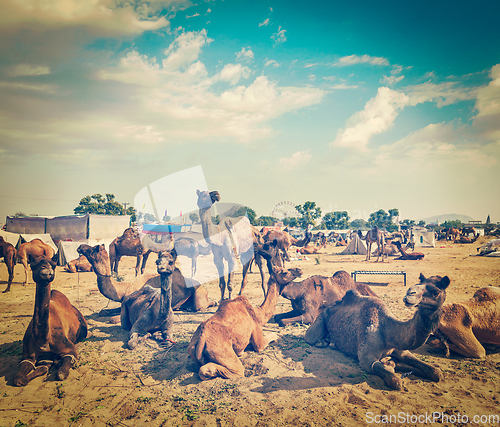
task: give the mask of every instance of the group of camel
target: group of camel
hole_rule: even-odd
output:
[[[307,247],[309,236],[299,240],[278,232],[262,236],[245,218],[224,218],[218,226],[211,222],[210,207],[221,198],[217,192],[198,192],[198,203],[204,239],[209,245],[218,271],[221,296],[217,310],[210,318],[199,325],[188,346],[188,353],[200,366],[198,374],[202,381],[217,377],[236,378],[244,376],[244,368],[239,358],[248,346],[261,353],[276,336],[264,336],[263,327],[273,316],[280,295],[291,301],[292,311],[273,317],[281,326],[297,322],[310,325],[305,335],[306,342],[317,347],[332,346],[357,359],[363,369],[381,377],[389,388],[402,390],[401,379],[395,375],[395,370],[403,365],[410,366],[415,374],[437,382],[443,377],[440,369],[419,360],[410,352],[428,341],[469,357],[485,358],[484,344],[500,345],[500,290],[488,287],[479,290],[470,301],[445,305],[446,290],[450,282],[448,277],[434,276],[427,278],[421,275],[419,283],[409,288],[404,299],[405,305],[418,308],[413,318],[405,322],[396,319],[381,299],[366,285],[355,282],[346,271],[338,271],[331,277],[314,275],[299,282],[293,282],[303,274],[299,268],[283,268],[287,250],[293,245]],[[129,331],[127,346],[133,348],[150,337],[173,346],[173,310],[203,311],[218,304],[209,301],[207,290],[194,279],[185,277],[175,265],[178,254],[175,245],[158,253],[157,274],[136,276],[132,281],[118,282],[112,276],[113,259],[103,245],[81,245],[77,251],[88,260],[96,277],[99,290],[107,298],[121,303],[119,320],[123,328]],[[55,264],[48,254],[31,257],[31,266],[36,287],[34,314],[23,340],[23,356],[15,384],[21,386],[48,371],[48,360],[59,359],[58,380],[66,379],[71,366],[78,357],[74,343],[86,336],[87,326],[84,318],[62,293],[49,289],[55,275]],[[249,266],[254,260],[261,269],[262,285],[265,297],[261,306],[254,306],[246,296],[242,295]],[[239,296],[232,298],[235,266],[238,258],[243,265],[243,276]],[[376,233],[363,238],[383,246]],[[262,268],[265,261],[269,277],[265,287]],[[224,261],[228,266],[228,276],[224,275]]]

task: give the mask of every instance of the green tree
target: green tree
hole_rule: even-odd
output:
[[[298,220],[299,225],[303,230],[307,229],[309,225],[316,226],[316,220],[321,217],[321,208],[317,207],[315,202],[306,201],[304,205],[300,205],[294,206],[301,216]]]
[[[86,196],[81,199],[78,205],[74,210],[74,214],[90,214],[113,215],[131,215],[131,221],[136,221],[136,210],[132,207],[125,209],[122,203],[115,200],[115,196],[111,193],[107,193],[104,198],[101,194],[95,194],[91,196]]]
[[[298,227],[299,225],[298,219],[294,217],[288,217],[290,218],[285,218],[283,219],[283,223],[285,226],[292,227]]]
[[[415,225],[415,220],[405,219],[400,223],[403,225],[410,226],[410,227]]]
[[[322,225],[324,225],[326,229],[334,230],[345,229],[349,228],[349,221],[350,217],[346,211],[337,211],[335,212],[330,212],[324,215],[322,219]]]
[[[194,213],[189,214],[189,218],[193,224],[199,222],[199,217],[197,213],[193,212]]]
[[[257,225],[260,226],[272,226],[275,222],[276,220],[277,219],[270,216],[260,216],[256,221]]]
[[[427,223],[423,220],[420,220],[418,224],[418,226],[424,227],[426,224]]]
[[[449,221],[445,221],[442,225],[443,228],[462,228],[463,224],[462,224],[461,220],[447,220]]]
[[[372,227],[376,226],[380,229],[384,229],[388,231],[396,231],[398,227],[392,221],[399,213],[397,209],[391,209],[388,213],[381,209],[371,213],[367,222],[367,226]]]
[[[243,206],[242,206],[236,210],[229,215],[228,216],[236,218],[242,216],[247,216],[249,220],[252,225],[257,225],[255,224],[256,218],[257,216],[255,211],[251,208]]]
[[[356,219],[350,222],[350,228],[357,230],[361,229],[365,229],[368,228],[366,221],[362,219]]]

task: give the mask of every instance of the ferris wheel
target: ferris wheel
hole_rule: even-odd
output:
[[[287,218],[300,217],[299,212],[295,209],[295,205],[289,201],[282,201],[276,205],[271,213],[271,216],[278,219],[283,219]]]

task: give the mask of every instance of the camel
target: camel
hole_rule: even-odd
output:
[[[451,238],[452,236],[454,241],[455,240],[459,237],[461,233],[460,230],[450,227],[446,232],[446,240],[451,240]]]
[[[491,240],[477,248],[477,252],[480,252],[480,255],[484,255],[495,251],[496,249],[495,247],[500,245],[500,239],[491,239]]]
[[[97,245],[93,247],[83,244],[78,247],[77,252],[84,255],[92,265],[94,272],[97,277],[97,284],[100,292],[107,298],[113,301],[122,302],[125,297],[142,288],[143,286],[148,285],[154,288],[161,288],[161,278],[159,274],[143,275],[139,276],[130,281],[119,282],[112,278],[109,257],[104,245]],[[208,292],[194,279],[185,278],[177,267],[172,275],[172,306],[174,310],[181,310],[204,311],[215,303],[208,301]],[[117,313],[116,310],[101,311],[102,315],[107,315],[120,314],[120,308]]]
[[[210,244],[213,255],[214,262],[218,272],[219,278],[219,285],[221,292],[221,301],[224,300],[226,286],[226,282],[224,270],[224,259],[227,263],[228,267],[228,276],[227,280],[228,298],[231,299],[232,289],[233,291],[232,283],[237,263],[237,257],[239,257],[243,268],[243,278],[240,290],[240,296],[246,284],[248,268],[254,256],[254,243],[257,244],[260,237],[259,231],[251,225],[247,217],[245,216],[237,218],[224,218],[220,226],[213,223],[211,217],[211,206],[216,202],[220,200],[220,194],[216,191],[209,192],[197,190],[199,214],[203,235],[206,241]],[[261,260],[257,257],[254,259],[261,269]],[[261,270],[261,276],[263,281],[263,274]],[[264,282],[262,286],[264,290]]]
[[[285,285],[301,275],[302,271],[296,268],[285,270],[280,267],[273,265],[268,260],[269,275],[267,296],[261,306],[257,307],[251,305],[249,299],[245,296],[240,296],[222,301],[215,314],[210,318],[199,325],[192,338],[188,347],[188,352],[191,358],[201,365],[198,373],[201,380],[206,380],[220,376],[227,379],[244,377],[244,367],[239,358],[250,343],[256,352],[262,352],[275,337],[269,338],[264,337],[262,327],[273,315],[279,294]]]
[[[0,258],[3,257],[8,271],[8,283],[7,288],[2,292],[5,293],[10,291],[10,290],[14,275],[14,268],[16,255],[16,251],[14,247],[11,243],[5,241],[1,235],[0,237]]]
[[[470,227],[463,227],[460,231],[462,236],[467,237],[472,233],[473,235],[473,237],[475,237],[477,233],[475,228],[472,226]]]
[[[91,272],[92,270],[92,266],[84,255],[80,255],[78,258],[71,261],[67,263],[65,267],[65,271],[72,273],[83,272]]]
[[[438,331],[435,335],[439,342],[430,338],[428,342],[433,346],[445,348],[446,356],[450,355],[450,349],[457,353],[466,357],[482,359],[486,358],[486,350],[482,344],[500,345],[500,330],[498,326],[500,322],[500,289],[495,287],[485,287],[476,291],[471,299],[463,302],[444,305]]]
[[[49,258],[54,258],[54,251],[51,246],[45,243],[40,239],[36,238],[29,242],[26,242],[20,245],[17,251],[17,256],[21,261],[24,267],[25,273],[25,280],[23,284],[25,286],[28,282],[28,259],[29,255],[36,257],[39,256],[45,256]]]
[[[183,237],[175,240],[175,248],[178,255],[186,256],[191,259],[192,264],[191,269],[191,279],[195,276],[197,268],[197,259],[199,255],[209,255],[211,252],[211,245],[203,245],[199,242],[191,238]]]
[[[368,285],[355,282],[351,276],[345,271],[338,271],[332,277],[328,277],[317,275],[312,276],[300,282],[292,282],[285,286],[281,294],[283,297],[291,301],[292,307],[292,311],[285,313],[275,315],[274,319],[280,326],[284,326],[299,322],[305,324],[310,324],[315,320],[319,313],[329,306],[342,299],[346,292],[351,289],[355,289],[362,295],[377,297],[377,296]]]
[[[157,254],[161,251],[169,251],[173,249],[174,245],[174,239],[172,233],[161,233],[161,242],[158,242],[151,238],[150,234],[144,234],[139,237],[142,248],[142,255],[141,274],[144,274],[144,272],[149,255],[153,252]]]
[[[358,234],[361,240],[365,240],[368,246],[367,251],[366,261],[369,261],[371,257],[371,247],[373,243],[377,243],[378,249],[377,263],[381,254],[382,254],[382,263],[384,258],[384,250],[383,250],[385,243],[385,239],[383,233],[379,230],[377,226],[374,226],[371,230],[370,229],[364,237],[363,236],[361,230],[358,230]]]
[[[381,377],[389,388],[402,390],[402,382],[395,374],[395,368],[402,364],[411,366],[414,374],[435,381],[442,379],[441,370],[419,360],[409,351],[419,348],[438,327],[443,305],[446,297],[446,289],[450,282],[448,277],[434,276],[427,278],[421,274],[420,283],[409,288],[404,299],[406,307],[418,307],[413,318],[407,321],[401,321],[395,318],[382,300],[369,296],[363,296],[354,290],[348,291],[342,300],[324,310],[306,332],[305,340],[308,344],[319,347],[333,346],[352,357],[357,358],[362,369]]]
[[[137,276],[139,272],[139,267],[144,249],[141,243],[139,235],[132,227],[125,229],[122,235],[114,239],[109,246],[109,256],[111,264],[111,269],[118,275],[118,266],[122,256],[135,256],[137,259],[135,271]]]
[[[455,243],[463,244],[467,244],[474,243],[477,239],[480,236],[478,235],[473,235],[475,236],[471,238],[466,236],[460,236],[458,240],[455,240]]]
[[[394,241],[390,242],[386,242],[383,249],[384,252],[382,253],[386,256],[394,256],[398,255],[398,249],[396,244],[394,243],[397,241]],[[377,255],[379,255],[380,249],[381,248],[377,248]]]
[[[134,349],[141,342],[153,335],[157,339],[166,341],[174,345],[173,336],[172,282],[172,276],[175,270],[175,264],[177,256],[175,249],[167,252],[160,251],[156,262],[158,271],[161,279],[161,289],[154,288],[150,286],[146,285],[133,293],[124,297],[121,306],[121,325],[123,329],[130,331],[127,344],[130,349]]]
[[[324,240],[322,246],[314,247],[313,247],[309,245],[296,250],[301,254],[307,255],[318,254],[321,252],[318,252],[326,246],[326,242]]]
[[[54,279],[56,263],[47,257],[42,256],[31,259],[31,266],[36,287],[34,313],[23,339],[23,351],[19,371],[14,380],[15,386],[26,386],[32,379],[46,374],[55,359],[61,359],[61,363],[57,373],[57,380],[62,381],[68,377],[70,368],[78,358],[75,343],[87,337],[87,324],[85,319],[78,309],[72,305],[66,296],[58,290],[51,290],[51,283]],[[39,365],[35,366],[38,360]]]
[[[306,231],[304,238],[300,240],[294,238],[288,233],[285,231],[270,230],[263,236],[264,242],[271,242],[276,239],[278,242],[278,247],[282,256],[282,264],[277,265],[284,266],[284,260],[291,262],[288,254],[288,250],[292,245],[298,247],[305,247],[311,242],[312,238],[312,233]]]
[[[395,259],[400,260],[420,260],[424,258],[425,254],[418,252],[407,253],[402,247],[401,243],[399,241],[395,241],[393,242],[396,247],[397,247],[401,254],[401,256]]]

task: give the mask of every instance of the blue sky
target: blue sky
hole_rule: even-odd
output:
[[[69,215],[84,195],[114,193],[119,201],[131,203],[142,188],[166,176],[201,164],[209,189],[219,191],[223,201],[247,205],[267,216],[277,203],[315,201],[324,212],[346,209],[352,218],[365,218],[374,210],[399,208],[402,218],[417,219],[445,213],[458,213],[484,220],[489,213],[493,221],[500,221],[499,177],[500,141],[500,6],[499,2],[348,2],[249,1],[232,0],[203,2],[79,0],[23,1],[5,0],[0,6],[0,155],[3,186],[0,201],[0,218],[18,211],[48,215]]]

